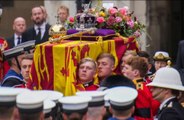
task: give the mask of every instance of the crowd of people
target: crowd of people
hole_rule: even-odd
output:
[[[121,65],[120,69],[122,73],[120,75],[114,72],[115,68],[115,57],[109,53],[103,53],[99,54],[96,60],[88,57],[82,58],[79,62],[77,67],[75,88],[77,92],[75,96],[63,96],[63,94],[56,91],[46,90],[29,90],[30,69],[33,63],[34,48],[31,46],[46,42],[49,38],[49,31],[50,25],[46,22],[47,16],[46,9],[42,6],[37,6],[32,8],[31,13],[31,20],[33,21],[34,25],[27,29],[25,18],[19,17],[15,18],[13,25],[14,35],[13,35],[5,40],[0,38],[1,49],[3,57],[0,61],[1,78],[0,97],[0,120],[80,120],[154,120],[184,120],[184,109],[182,105],[184,93],[183,64],[183,55],[181,55],[184,48],[183,41],[179,43],[178,55],[177,59],[176,66],[171,66],[171,58],[167,52],[158,50],[152,58],[146,51],[137,51],[127,50],[119,61]],[[63,5],[58,8],[58,15],[60,19],[60,23],[64,25],[67,30],[67,21],[69,14],[69,9]]]

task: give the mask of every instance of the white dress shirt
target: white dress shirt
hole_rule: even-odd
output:
[[[38,28],[42,29],[41,30],[41,39],[42,39],[46,30],[46,23],[45,22],[40,26],[34,25],[34,28],[36,32],[36,36],[37,35],[39,31]]]
[[[14,45],[17,46],[18,44],[18,37],[20,37],[20,44],[22,41],[22,36],[18,36],[17,34],[14,34]]]

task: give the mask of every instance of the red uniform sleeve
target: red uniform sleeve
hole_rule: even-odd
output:
[[[134,118],[137,120],[153,120],[152,105],[152,97],[150,91],[147,86],[143,83],[139,83],[143,86],[137,89],[138,93],[138,96],[135,103],[135,107]]]

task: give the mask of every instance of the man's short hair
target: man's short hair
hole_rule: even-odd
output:
[[[96,61],[91,58],[88,57],[86,58],[81,59],[78,65],[78,67],[82,64],[86,62],[92,62],[94,65],[95,70],[97,68],[97,64]]]
[[[134,71],[136,68],[140,73],[140,77],[144,77],[147,73],[148,69],[148,65],[144,58],[135,56],[136,57],[131,57],[131,58],[127,60],[126,64],[130,65]]]
[[[137,55],[136,51],[132,50],[126,50],[126,51],[123,56],[132,55],[133,56],[137,56]]]
[[[109,58],[113,63],[114,65],[115,63],[115,58],[112,54],[108,53],[102,53],[100,54],[99,54],[96,60],[98,61],[100,59],[105,58]]]
[[[24,113],[20,113],[20,120],[40,120],[40,115],[43,113],[41,112],[37,113],[27,113],[29,114]]]
[[[69,15],[69,8],[66,6],[62,5],[58,8],[57,12],[61,9],[66,10],[68,15]]]
[[[149,63],[152,63],[152,60],[149,54],[145,51],[138,51],[137,54],[139,57],[143,57],[147,59]]]
[[[131,108],[126,110],[117,110],[112,108],[113,110],[113,115],[118,116],[126,116],[130,114],[131,112]]]
[[[45,13],[44,8],[44,6],[33,6],[31,12],[31,16],[32,14],[32,10],[35,8],[40,8],[43,14]]]
[[[33,60],[33,54],[25,54],[25,55],[22,59],[22,60],[26,59]]]
[[[3,120],[3,117],[5,119],[6,117],[6,119],[11,117],[13,113],[15,107],[0,107],[0,116]]]
[[[87,110],[85,113],[75,112],[71,113],[67,113],[63,112],[67,117],[67,120],[82,120],[84,116],[87,112]]]

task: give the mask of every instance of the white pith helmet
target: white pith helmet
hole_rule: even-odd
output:
[[[153,86],[157,87],[166,88],[177,90],[184,91],[184,86],[182,85],[181,78],[179,73],[176,69],[169,67],[163,67],[165,68],[161,68],[157,71],[155,76],[152,82],[146,85],[149,86]]]

